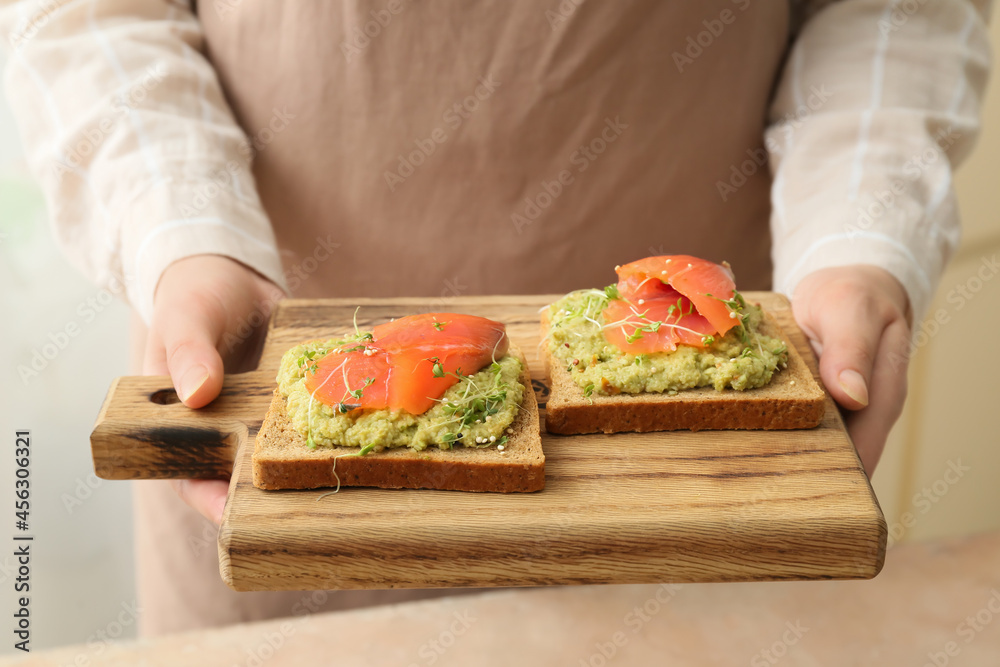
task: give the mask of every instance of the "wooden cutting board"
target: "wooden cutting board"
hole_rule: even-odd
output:
[[[547,380],[538,350],[539,309],[556,296],[505,297],[286,300],[274,310],[258,371],[227,377],[221,396],[208,407],[192,411],[179,403],[167,377],[122,377],[112,385],[91,438],[96,473],[105,479],[202,478],[233,476],[218,540],[222,578],[235,590],[279,590],[520,586],[606,583],[697,582],[848,578],[872,578],[883,566],[887,533],[884,518],[833,401],[828,397],[824,421],[815,429],[792,431],[716,431],[568,436],[542,435],[546,461],[546,489],[532,494],[479,494],[443,491],[346,488],[321,498],[329,490],[261,491],[251,484],[251,458],[255,437],[268,407],[282,353],[299,341],[345,334],[359,305],[358,325],[364,330],[391,318],[421,312],[466,312],[506,322],[511,338],[525,351],[544,419]],[[771,312],[816,373],[815,358],[793,319],[786,298],[770,293],[746,294]]]

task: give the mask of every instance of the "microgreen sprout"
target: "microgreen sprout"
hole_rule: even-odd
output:
[[[444,322],[433,322],[432,326],[438,331],[441,331],[448,322],[446,321]]]
[[[745,344],[749,344],[752,331],[749,314],[745,311],[747,304],[743,296],[738,291],[734,290],[731,298],[727,300],[707,294],[705,295],[717,299],[726,305],[730,311],[730,317],[739,320],[734,328],[741,341]]]
[[[619,290],[616,284],[611,284],[604,288],[605,294],[609,300],[614,300],[622,298]]]
[[[360,306],[358,306],[355,311],[353,317],[353,325],[355,332],[355,339],[361,341],[363,340],[370,341],[374,340],[373,333],[371,332],[361,332],[357,324],[357,315],[360,309]]]
[[[376,443],[369,443],[363,447],[357,452],[339,455],[334,458],[332,468],[332,473],[337,481],[337,485],[334,491],[323,493],[317,497],[317,502],[318,501],[330,495],[333,495],[339,492],[341,485],[340,479],[336,472],[336,465],[337,459],[345,457],[358,457],[366,455],[370,452],[377,446]]]
[[[324,355],[326,351],[316,350],[309,350],[297,359],[297,364],[300,369],[304,367],[306,372],[315,374],[318,367],[314,360],[316,356],[322,351]]]
[[[363,390],[374,383],[375,378],[371,376],[364,378],[362,387],[355,389],[351,389],[349,380],[347,376],[346,364],[346,360],[341,363],[340,367],[345,388],[345,392],[342,400],[334,406],[341,414],[345,414],[351,410],[361,407],[360,404],[355,404],[347,403],[347,398],[360,399],[363,397]]]
[[[694,313],[694,304],[683,297],[679,297],[675,303],[670,305],[667,310],[667,317],[663,320],[654,320],[648,317],[649,309],[640,311],[635,305],[631,305],[631,313],[624,318],[614,322],[608,322],[598,326],[601,330],[612,328],[621,328],[627,343],[631,344],[642,338],[644,333],[654,333],[665,327],[677,331],[684,331],[698,336],[702,333],[680,324],[684,317]],[[634,327],[631,334],[626,330],[626,326]],[[644,303],[640,299],[639,304]]]
[[[330,373],[317,388],[310,392],[310,396],[309,403],[307,407],[307,445],[311,450],[317,446],[312,436],[313,404],[314,404],[316,392],[320,389],[333,377],[333,373]],[[329,351],[325,349],[318,349],[316,350],[308,350],[303,356],[299,358],[299,367],[301,368],[304,363],[304,359],[312,360],[318,354],[326,355]],[[308,368],[309,372],[316,373],[317,367],[317,363],[313,363]]]
[[[460,369],[451,374],[442,372],[442,376],[451,375],[457,378],[463,387],[460,396],[450,399],[436,399],[441,403],[447,418],[438,425],[447,430],[442,437],[443,442],[450,444],[463,438],[462,429],[470,427],[475,424],[484,422],[501,411],[507,399],[508,386],[502,376],[502,365],[494,361],[489,367],[492,380],[485,385],[476,383],[472,376],[463,375]]]

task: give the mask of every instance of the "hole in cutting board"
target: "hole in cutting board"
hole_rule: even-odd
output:
[[[171,388],[158,390],[150,394],[149,399],[151,402],[162,405],[167,405],[181,402],[175,390]]]

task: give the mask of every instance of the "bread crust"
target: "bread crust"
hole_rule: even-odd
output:
[[[359,452],[357,447],[319,447],[309,450],[304,438],[288,420],[284,398],[276,388],[270,407],[255,441],[255,449],[252,459],[253,482],[256,487],[269,490],[322,488],[341,486],[362,486],[386,488],[417,488],[481,492],[530,492],[542,490],[545,484],[544,457],[541,444],[538,408],[524,356],[512,346],[510,353],[519,356],[522,362],[521,382],[525,388],[520,411],[509,428],[513,430],[502,453],[495,448],[469,448],[458,446],[450,450],[442,450],[432,447],[418,453],[404,447],[358,456],[343,456]]]
[[[725,429],[768,430],[813,428],[821,422],[825,409],[825,393],[814,377],[804,359],[772,316],[766,312],[761,332],[784,340],[789,350],[788,367],[776,372],[768,386],[741,391],[727,389],[720,392],[711,387],[678,391],[674,396],[664,393],[619,394],[612,396],[594,394],[588,399],[562,364],[554,358],[546,345],[544,351],[545,361],[551,385],[546,407],[546,431],[557,434],[572,434]],[[546,309],[542,317],[542,340],[546,340],[548,321]]]

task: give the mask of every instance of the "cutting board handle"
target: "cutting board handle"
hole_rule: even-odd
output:
[[[168,376],[119,377],[112,383],[90,438],[96,475],[105,479],[193,479],[226,478],[230,475],[239,445],[258,429],[270,403],[275,384],[273,373],[253,372],[225,376],[220,396],[204,408],[192,409],[181,404]]]

